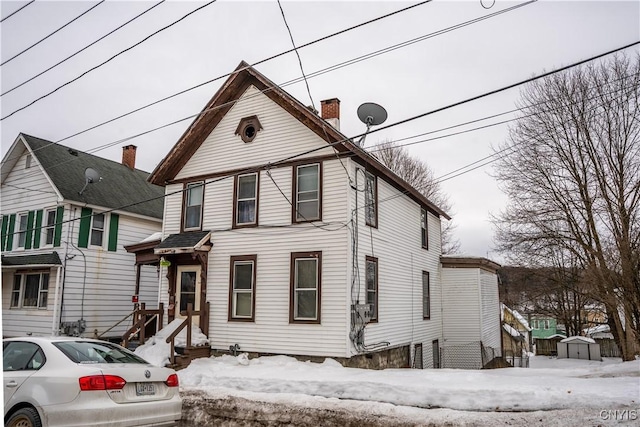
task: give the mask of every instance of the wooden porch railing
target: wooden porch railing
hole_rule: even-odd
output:
[[[170,361],[171,365],[175,365],[175,339],[180,332],[186,327],[187,329],[187,333],[186,348],[190,348],[192,345],[192,320],[193,316],[204,316],[206,320],[204,325],[208,324],[209,302],[206,302],[204,311],[193,311],[193,306],[190,302],[187,306],[187,316],[184,320],[165,341],[171,344],[170,351]]]
[[[141,303],[140,308],[133,312],[133,326],[124,333],[122,339],[122,344],[126,349],[132,337],[137,333],[139,337],[139,344],[144,345],[146,338],[145,333],[146,326],[151,323],[155,318],[156,322],[155,332],[157,333],[160,328],[162,328],[164,310],[163,303],[159,303],[158,309],[146,309],[145,303]],[[146,318],[150,315],[149,319]]]

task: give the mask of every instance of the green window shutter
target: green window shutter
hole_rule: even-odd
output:
[[[9,218],[8,231],[7,241],[5,250],[6,248],[7,252],[12,250],[15,227],[16,214],[11,214]]]
[[[42,220],[43,216],[43,210],[39,210],[37,211],[36,211],[34,231],[33,244],[33,248],[36,249],[40,247],[41,235]]]
[[[31,249],[32,245],[33,235],[33,227],[34,223],[35,211],[29,211],[27,215],[27,226],[25,244],[25,249]]]
[[[54,246],[58,248],[61,244],[62,227],[64,211],[64,206],[58,206],[56,213],[56,221],[54,231]]]
[[[111,213],[110,218],[109,232],[108,243],[108,251],[117,251],[118,226],[119,224],[119,215]]]
[[[5,250],[7,234],[9,217],[8,215],[3,215],[2,218],[1,232],[0,243],[0,250],[3,251]]]
[[[89,238],[92,215],[92,209],[90,208],[82,207],[79,230],[78,246],[84,248],[88,247]]]

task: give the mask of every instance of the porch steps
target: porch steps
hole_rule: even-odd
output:
[[[210,357],[211,352],[211,348],[207,345],[208,346],[192,346],[184,348],[176,348],[176,352],[179,354],[175,356],[175,363],[169,367],[178,370],[188,367],[192,360],[199,358],[206,358]]]

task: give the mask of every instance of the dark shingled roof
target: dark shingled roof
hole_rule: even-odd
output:
[[[62,264],[57,252],[51,252],[53,253],[35,254],[31,255],[13,256],[9,256],[1,255],[1,262],[4,267],[15,266],[45,265],[60,265]]]
[[[208,234],[211,233],[208,231],[195,231],[191,232],[186,232],[178,234],[173,234],[168,237],[157,246],[154,249],[182,248],[192,248],[199,242]]]
[[[113,209],[117,209],[155,218],[162,218],[163,212],[163,204],[164,188],[147,182],[149,173],[136,169],[132,169],[122,164],[42,139],[22,134],[37,159],[62,195],[64,199]],[[101,182],[89,184],[81,195],[79,193],[85,184],[85,169],[90,167],[97,170],[102,178]]]

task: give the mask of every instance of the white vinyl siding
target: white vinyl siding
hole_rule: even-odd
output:
[[[248,166],[258,165],[288,157],[293,153],[301,153],[314,148],[320,148],[319,150],[302,156],[296,159],[325,155],[334,153],[334,149],[325,141],[251,85],[242,96],[241,100],[234,105],[188,161],[175,179],[189,178],[200,175],[225,171],[242,169]],[[249,144],[243,142],[240,136],[234,133],[241,119],[256,114],[263,128]]]
[[[481,341],[481,309],[479,297],[479,268],[442,268],[442,277],[444,293],[443,297],[444,325],[444,336],[447,345],[462,344]]]
[[[333,223],[331,227],[319,228],[307,223],[291,225],[291,204],[285,199],[280,191],[291,197],[293,167],[274,168],[270,171],[273,181],[262,171],[259,178],[260,227],[228,231],[232,225],[233,191],[233,177],[206,184],[203,230],[211,230],[214,247],[208,254],[207,300],[212,301],[209,330],[216,332],[209,335],[212,348],[225,349],[237,342],[244,351],[347,357],[351,354],[347,344],[349,310],[347,302],[349,285],[348,249],[349,235],[348,229],[334,224],[345,224],[348,220],[347,206],[348,184],[343,167],[338,160],[323,161],[324,180],[323,185],[323,221]],[[316,252],[322,252],[321,324],[290,323],[290,261],[292,252]],[[247,247],[257,256],[256,281],[255,321],[251,323],[229,321],[229,309],[230,257],[247,254]],[[167,303],[167,270],[164,266],[159,274],[162,279],[161,298]],[[179,212],[178,204],[168,203],[164,212]],[[174,224],[165,224],[165,235],[177,232]],[[262,130],[251,144],[258,144]],[[174,214],[172,218],[180,218]]]
[[[498,289],[497,275],[481,270],[480,273],[480,290],[481,312],[481,321],[482,327],[481,338],[484,345],[495,349],[499,349],[501,344],[500,337],[501,330],[500,319],[500,307]]]
[[[429,212],[429,232],[433,236],[434,246],[429,252],[421,248],[420,205],[405,195],[400,195],[400,191],[379,176],[377,181],[378,201],[379,199],[377,229],[366,225],[365,207],[365,192],[350,190],[350,203],[351,209],[358,207],[358,231],[359,271],[365,272],[365,255],[372,255],[378,258],[378,299],[379,303],[378,322],[367,325],[365,329],[365,345],[388,342],[390,347],[418,343],[423,343],[423,359],[425,367],[431,367],[430,354],[431,342],[435,339],[441,339],[441,312],[439,303],[442,289],[440,285],[439,266],[440,247],[435,245],[435,240],[439,241],[440,231],[440,220]],[[430,271],[432,305],[431,310],[431,320],[423,321],[422,282],[422,271]],[[359,300],[365,301],[366,284],[362,273]],[[363,189],[364,183],[363,174],[358,173],[358,187]],[[350,169],[355,175],[355,168],[360,166],[350,161]]]

